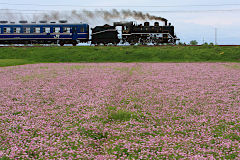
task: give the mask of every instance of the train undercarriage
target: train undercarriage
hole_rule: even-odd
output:
[[[10,45],[15,44],[29,45],[34,44],[59,44],[60,46],[64,46],[66,44],[70,44],[74,46],[75,46],[79,43],[86,43],[90,40],[79,40],[81,41],[73,40],[0,40],[0,44]]]

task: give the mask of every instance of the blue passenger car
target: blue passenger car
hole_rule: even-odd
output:
[[[0,22],[0,44],[59,44],[62,46],[65,44],[71,44],[74,46],[79,43],[89,42],[89,25],[87,24],[80,24],[82,23],[77,24],[57,23],[43,23],[45,24],[39,23],[23,23],[16,24],[14,23]]]

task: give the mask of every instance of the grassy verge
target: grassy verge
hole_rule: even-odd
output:
[[[190,46],[181,46],[147,47],[132,46],[116,47],[106,47],[100,46],[102,47],[54,47],[20,48],[0,48],[0,66],[7,66],[24,64],[33,63],[48,63],[71,62],[240,62],[240,47],[231,47],[209,46],[200,46],[196,47]]]
[[[13,66],[20,65],[29,64],[33,63],[33,62],[23,59],[0,59],[0,67],[9,66]]]

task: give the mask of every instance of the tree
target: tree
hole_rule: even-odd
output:
[[[196,40],[192,40],[191,42],[190,40],[190,45],[198,45],[198,42]]]
[[[178,45],[183,45],[183,43],[181,42],[179,42]]]

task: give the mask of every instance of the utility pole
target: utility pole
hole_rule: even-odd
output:
[[[215,28],[215,45],[217,45],[217,28]]]

